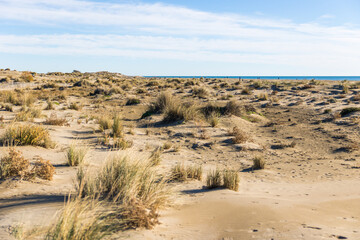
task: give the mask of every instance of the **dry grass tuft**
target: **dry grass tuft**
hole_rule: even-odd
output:
[[[80,104],[73,102],[69,105],[69,107],[67,108],[78,111],[82,109],[82,106]]]
[[[193,95],[198,97],[201,98],[206,98],[208,95],[208,90],[207,92],[206,88],[202,87],[194,87],[192,90]]]
[[[237,171],[233,170],[230,170],[228,169],[223,171],[223,181],[224,185],[223,186],[228,189],[235,191],[238,191],[239,187],[239,185],[240,179],[238,174]]]
[[[54,143],[50,140],[50,136],[47,130],[41,126],[28,124],[29,125],[21,125],[17,124],[15,125],[9,126],[6,130],[4,135],[1,140],[2,144],[15,145],[23,145],[21,146],[28,145],[41,146],[47,148],[53,147]]]
[[[84,161],[86,155],[88,151],[88,147],[84,146],[83,147],[79,147],[74,143],[72,143],[68,149],[66,153],[67,158],[67,162],[69,166],[76,166],[81,165]]]
[[[148,111],[149,111],[152,113],[159,113],[164,112],[167,107],[174,104],[174,98],[170,93],[166,92],[165,93],[161,93],[157,98],[156,101],[151,104]]]
[[[148,210],[155,211],[167,203],[169,191],[166,185],[166,179],[158,174],[156,169],[151,161],[147,159],[141,160],[136,160],[130,159],[128,156],[116,155],[114,157],[107,160],[97,174],[85,174],[80,171],[78,175],[79,187],[82,196],[97,196],[103,199],[108,199],[115,203],[125,205],[131,204],[134,200],[144,205]]]
[[[98,240],[102,239],[106,236],[111,234],[111,225],[115,222],[108,216],[112,213],[108,211],[104,213],[105,208],[101,202],[95,199],[86,199],[76,198],[74,201],[69,198],[57,221],[48,231],[45,238],[47,240],[75,240],[79,239],[88,240]]]
[[[165,142],[163,145],[163,149],[166,150],[170,149],[173,145],[172,142],[168,141],[169,142]]]
[[[192,179],[201,180],[202,180],[202,173],[203,171],[201,166],[196,166],[194,165],[185,167],[183,164],[178,164],[174,166],[171,171],[171,180],[176,181],[184,181]]]
[[[124,134],[123,131],[123,126],[122,121],[119,115],[115,115],[117,116],[114,116],[112,126],[112,136],[118,138],[122,138]]]
[[[230,115],[241,116],[242,116],[244,111],[244,107],[239,103],[234,100],[232,100],[228,102],[225,107],[225,113]]]
[[[254,158],[253,159],[253,164],[252,168],[253,170],[264,169],[265,167],[265,160],[261,157],[256,157]]]
[[[113,120],[108,116],[103,116],[99,118],[98,121],[100,126],[100,130],[103,131],[104,131],[111,128],[112,126],[112,122]]]
[[[33,108],[24,108],[23,110],[16,115],[16,120],[19,121],[27,121],[29,119],[37,118],[41,117],[41,113],[42,111],[41,109]]]
[[[220,118],[220,114],[216,112],[212,112],[208,117],[207,120],[211,126],[211,127],[215,127],[219,124]]]
[[[137,98],[129,98],[126,103],[125,105],[128,105],[126,106],[131,105],[135,105],[140,104],[141,100]]]
[[[250,139],[248,138],[250,138],[248,134],[236,126],[235,126],[232,131],[229,132],[230,135],[234,136],[233,140],[232,138],[233,143],[244,143]]]
[[[212,189],[212,188],[216,188],[222,186],[222,180],[221,171],[218,169],[209,171],[207,176],[206,183],[207,188]]]
[[[269,97],[267,93],[261,93],[257,96],[260,101],[264,101],[269,100]]]
[[[164,115],[163,122],[170,123],[170,122],[183,121],[187,121],[196,119],[198,116],[198,112],[195,106],[191,104],[185,104],[177,101],[167,106],[165,110]]]
[[[154,166],[155,166],[159,165],[161,161],[161,157],[162,149],[161,147],[158,147],[154,149],[151,154],[149,159]]]
[[[68,124],[68,123],[65,118],[58,118],[56,114],[57,113],[52,113],[49,118],[46,119],[44,123],[44,124],[49,125],[53,125],[62,126]]]

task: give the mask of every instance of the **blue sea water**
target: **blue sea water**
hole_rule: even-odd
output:
[[[273,80],[277,79],[284,80],[313,80],[311,79],[318,80],[329,80],[340,81],[344,80],[355,81],[360,81],[360,76],[143,76],[146,77],[167,78],[202,78],[200,77],[207,78],[223,78],[244,79],[256,79]]]

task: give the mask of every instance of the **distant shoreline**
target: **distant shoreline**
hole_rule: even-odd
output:
[[[360,76],[144,76],[142,77],[153,78],[151,77],[160,78],[218,78],[225,79],[223,78],[239,79],[243,79],[248,80],[252,79],[267,80],[313,80],[311,79],[318,80],[331,80],[340,81],[344,80],[355,81],[360,81]]]

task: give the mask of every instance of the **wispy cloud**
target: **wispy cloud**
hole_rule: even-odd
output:
[[[322,64],[330,67],[347,66],[355,66],[360,60],[360,29],[347,26],[325,26],[315,22],[307,23],[295,23],[289,20],[277,20],[265,18],[259,15],[251,16],[246,16],[235,14],[223,14],[200,11],[178,6],[167,5],[159,3],[153,4],[106,3],[72,0],[31,0],[0,0],[1,10],[0,21],[14,22],[27,25],[35,28],[39,26],[50,26],[54,28],[66,26],[74,26],[79,29],[92,27],[89,34],[41,34],[32,35],[12,34],[0,33],[0,52],[50,55],[89,55],[171,59],[227,62],[280,63],[287,65],[293,65]],[[104,27],[111,29],[112,34],[97,34]],[[319,16],[324,19],[330,16]]]

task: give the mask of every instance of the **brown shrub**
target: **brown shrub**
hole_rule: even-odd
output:
[[[233,143],[245,143],[250,138],[248,134],[236,126],[235,126],[232,131],[229,132],[230,135],[234,136],[233,140],[232,138]]]
[[[30,72],[26,71],[27,72],[23,72],[20,77],[23,81],[28,82],[32,82],[34,80],[33,76]]]
[[[29,160],[24,158],[21,153],[20,151],[16,151],[14,148],[10,148],[8,156],[6,156],[0,159],[0,179],[4,179],[12,177],[17,177],[24,178],[27,174],[30,164]]]
[[[34,175],[42,179],[51,181],[55,172],[55,167],[51,164],[49,160],[46,161],[41,158],[39,158],[36,162],[33,171],[34,171]]]

